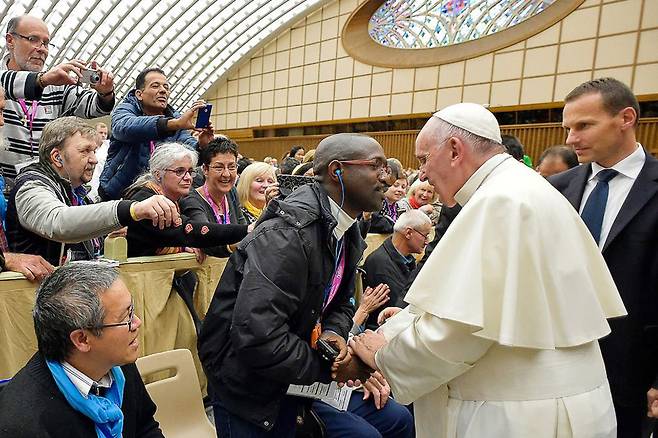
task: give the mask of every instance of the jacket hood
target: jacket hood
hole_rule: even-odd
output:
[[[337,221],[331,212],[327,191],[316,181],[315,183],[306,185],[297,189],[283,200],[272,200],[263,214],[259,221],[260,222],[276,217],[280,217],[291,225],[298,228],[302,228],[319,219],[328,224],[331,231],[337,225]]]

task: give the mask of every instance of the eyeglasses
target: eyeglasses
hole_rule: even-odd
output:
[[[424,234],[417,230],[412,228],[409,228],[413,231],[419,235],[422,236],[425,241],[427,241],[429,237],[430,232],[429,232],[426,234]]]
[[[175,169],[163,169],[166,171],[174,173],[176,176],[182,179],[184,178],[186,174],[189,174],[191,178],[193,178],[197,175],[197,171],[194,169],[177,168]]]
[[[215,172],[220,174],[224,173],[225,169],[229,171],[229,173],[233,173],[237,172],[237,166],[233,164],[229,164],[228,166],[218,165],[208,166],[209,169],[211,169]]]
[[[419,169],[425,166],[426,166],[428,158],[430,157],[432,151],[431,151],[426,154],[417,157],[417,159],[419,163]],[[453,137],[451,136],[447,137],[440,142],[436,148],[438,148],[443,145],[446,141]]]
[[[391,175],[391,170],[386,161],[374,158],[374,159],[365,160],[367,159],[359,160],[335,160],[341,164],[350,165],[365,165],[370,166],[376,169],[380,178],[386,178]]]
[[[128,326],[128,329],[131,333],[133,330],[133,323],[135,319],[135,310],[134,303],[131,303],[131,305],[129,309],[128,321],[118,323],[104,324],[97,327],[98,329],[107,328],[113,327]]]
[[[28,36],[13,32],[11,32],[12,35],[16,36],[25,40],[29,42],[33,47],[38,48],[42,46],[47,49],[51,49],[56,47],[48,40],[42,40],[41,38],[32,35]]]

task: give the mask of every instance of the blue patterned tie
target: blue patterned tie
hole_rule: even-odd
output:
[[[609,181],[619,174],[617,171],[612,169],[603,169],[596,176],[598,181],[594,189],[590,194],[581,215],[583,220],[592,234],[597,244],[599,243],[603,219],[605,211],[609,190]]]

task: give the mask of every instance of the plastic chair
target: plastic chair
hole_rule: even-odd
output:
[[[178,349],[149,355],[138,359],[136,364],[143,379],[155,373],[166,371],[173,371],[175,375],[146,384],[146,388],[157,407],[155,418],[159,423],[164,435],[169,438],[216,438],[217,434],[214,426],[209,420],[204,409],[200,387],[192,355],[188,349]]]

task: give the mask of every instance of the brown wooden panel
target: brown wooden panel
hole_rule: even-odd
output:
[[[547,124],[519,125],[501,126],[501,133],[517,136],[524,145],[526,152],[532,159],[535,164],[543,150],[554,145],[564,144],[566,137],[566,130],[558,123],[549,123]],[[250,139],[238,139],[241,153],[245,156],[260,160],[267,156],[272,156],[279,159],[295,145],[301,145],[307,150],[317,147],[317,143],[327,135],[317,135],[313,136],[277,137]],[[368,133],[382,145],[387,156],[398,158],[405,167],[416,167],[417,163],[414,155],[415,139],[418,133],[417,129],[405,131],[377,132]],[[638,141],[654,155],[658,155],[658,118],[641,119],[637,131]]]

